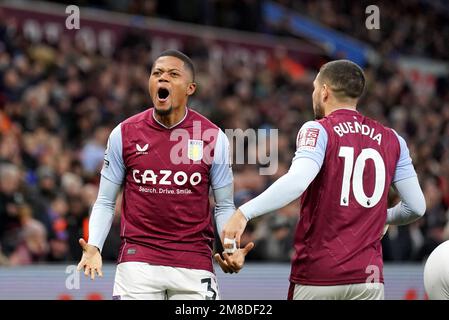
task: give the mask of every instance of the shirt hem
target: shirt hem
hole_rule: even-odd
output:
[[[300,285],[319,286],[326,286],[347,285],[356,284],[367,283],[366,281],[366,277],[362,278],[345,279],[333,280],[325,280],[307,279],[303,279],[290,277],[290,282]],[[376,281],[375,283],[384,283],[384,279],[380,277],[380,281]]]
[[[157,265],[170,267],[174,267],[190,269],[203,270],[211,272],[215,274],[212,264],[212,262],[210,266],[201,266],[182,263],[171,262],[163,261],[155,259],[141,258],[133,258],[129,259],[124,258],[117,262],[117,266],[121,263],[128,262],[142,262],[147,263],[153,265]]]

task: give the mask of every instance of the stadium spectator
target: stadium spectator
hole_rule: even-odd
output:
[[[30,207],[26,205],[24,205],[19,208],[19,217],[21,221],[21,229],[19,236],[20,241],[14,251],[9,258],[9,262],[11,266],[26,265],[45,261],[47,256],[48,251],[47,232],[43,224],[32,218],[32,213]]]
[[[21,205],[24,205],[24,195],[19,191],[20,185],[21,173],[17,166],[10,164],[2,164],[0,167],[0,239],[3,251],[7,256],[12,253],[19,244],[20,240],[18,235],[21,228],[21,223],[19,214]]]

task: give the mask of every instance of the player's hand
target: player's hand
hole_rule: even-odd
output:
[[[83,268],[85,276],[90,276],[94,281],[96,273],[101,277],[103,276],[102,271],[102,258],[98,248],[92,245],[87,244],[83,238],[79,239],[79,243],[83,250],[83,254],[80,262],[76,270],[81,271]]]
[[[229,254],[223,251],[223,257],[225,258],[224,261],[218,252],[214,256],[216,260],[219,264],[224,273],[238,273],[243,267],[245,260],[246,255],[254,248],[254,243],[250,242],[242,249],[236,250],[233,254]]]
[[[226,252],[230,253],[233,252],[233,249],[240,249],[240,239],[245,229],[247,223],[247,219],[239,209],[237,209],[228,221],[224,227],[222,232],[223,246]],[[235,240],[235,243],[232,242]]]

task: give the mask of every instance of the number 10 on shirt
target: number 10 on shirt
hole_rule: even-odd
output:
[[[355,199],[360,205],[366,208],[374,207],[381,199],[384,192],[386,176],[385,169],[385,165],[382,157],[377,150],[370,148],[363,149],[354,162],[354,148],[352,147],[342,146],[339,151],[339,157],[344,158],[344,168],[341,192],[340,203],[341,206],[349,206],[349,195],[351,187],[351,176],[352,178],[352,188]],[[375,171],[375,184],[374,191],[371,197],[368,197],[365,193],[363,186],[363,178],[366,162],[369,159],[373,160]]]

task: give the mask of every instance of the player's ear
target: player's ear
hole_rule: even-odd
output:
[[[329,96],[329,92],[330,88],[325,84],[323,84],[321,92],[321,100],[324,102],[328,100]]]
[[[187,88],[187,95],[189,96],[193,95],[196,90],[196,83],[193,82],[189,84]]]

